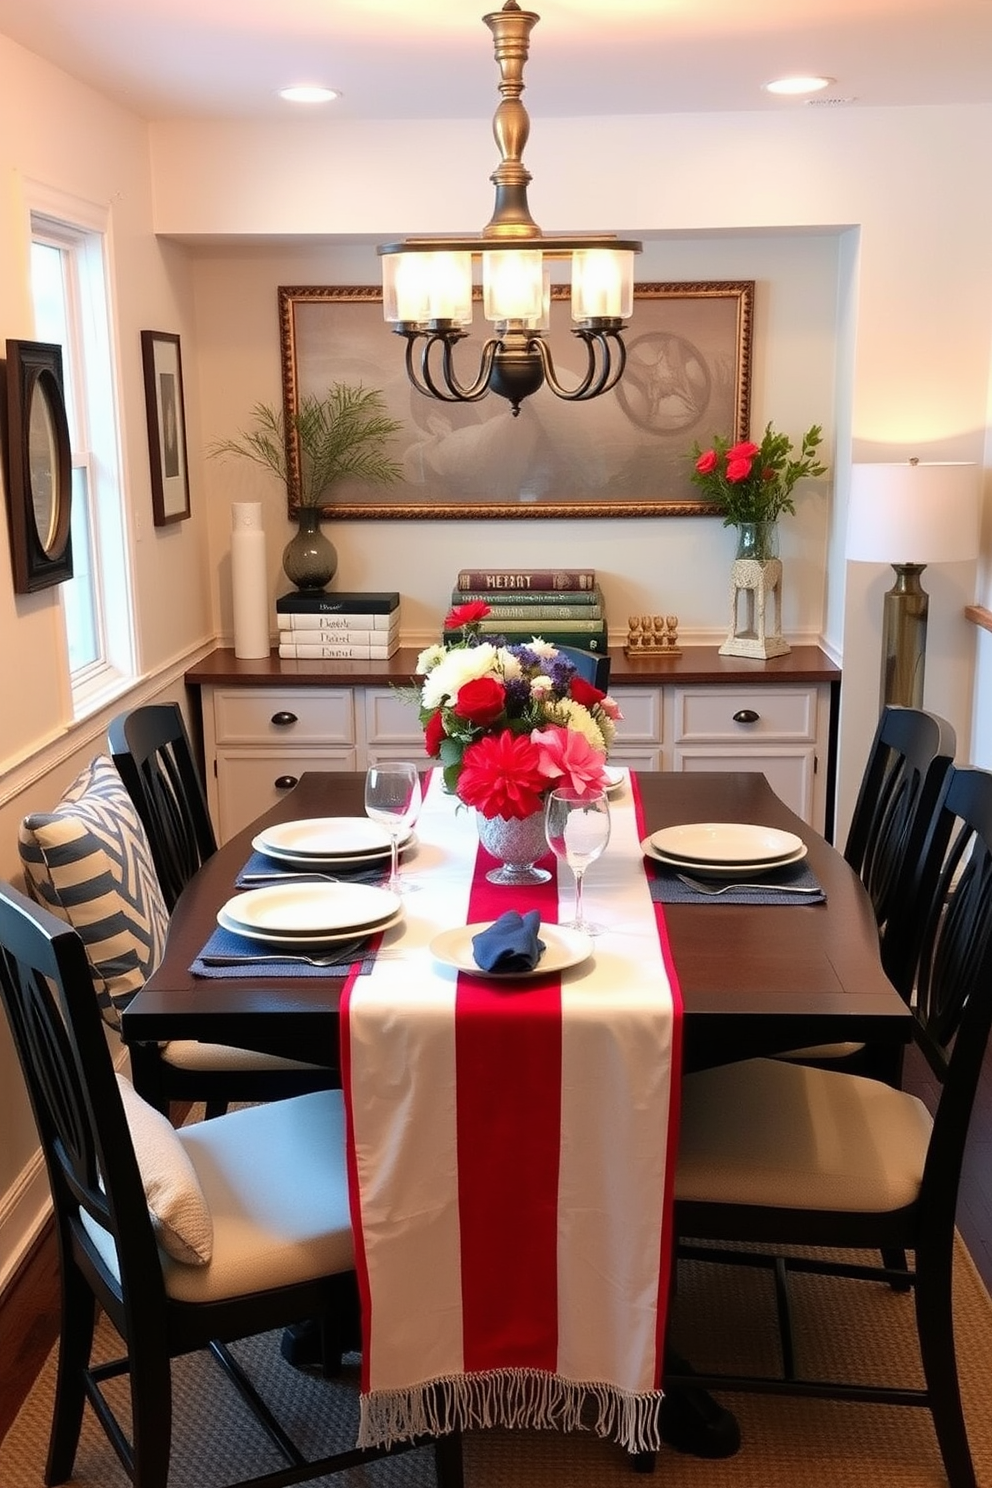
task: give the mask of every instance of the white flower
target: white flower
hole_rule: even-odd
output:
[[[441,662],[447,654],[447,650],[442,643],[435,643],[422,651],[418,657],[415,670],[418,675],[423,675],[429,672]]]
[[[497,663],[504,680],[509,681],[517,679],[523,675],[523,668],[518,657],[511,652],[507,647],[500,647],[497,652]]]
[[[553,660],[557,658],[558,654],[557,648],[551,643],[538,636],[534,636],[531,640],[526,643],[528,649],[537,656],[545,660]]]
[[[465,683],[494,673],[496,669],[497,650],[491,643],[483,643],[477,646],[463,648],[453,648],[447,651],[444,658],[428,674],[423,685],[421,700],[424,707],[433,710],[454,697]]]

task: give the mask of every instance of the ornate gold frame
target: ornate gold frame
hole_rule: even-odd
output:
[[[416,392],[407,381],[402,347],[381,318],[381,289],[377,286],[279,287],[278,298],[284,405],[288,425],[303,394],[321,394],[334,382],[359,383],[382,390],[390,415],[414,430],[395,450],[413,477],[387,489],[344,486],[332,492],[324,513],[338,519],[559,518],[713,515],[714,505],[699,496],[689,479],[688,450],[718,434],[745,439],[749,430],[754,281],[636,284],[634,313],[627,333],[628,368],[618,389],[590,402],[571,405],[535,396],[513,420],[506,402],[493,396],[471,405],[437,402]],[[552,312],[556,355],[568,348],[567,287],[554,287]],[[289,440],[289,510],[294,510],[298,452]],[[468,359],[479,353],[476,335],[463,348]]]

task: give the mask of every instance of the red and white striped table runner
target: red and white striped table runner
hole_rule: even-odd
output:
[[[680,1007],[660,906],[652,905],[638,843],[644,831],[633,781],[613,806],[611,844],[587,877],[588,913],[607,926],[589,961],[566,972],[508,986],[435,965],[426,948],[440,929],[494,918],[506,908],[538,908],[546,922],[558,919],[557,884],[524,891],[489,886],[472,814],[443,792],[435,771],[417,829],[420,851],[408,868],[420,887],[407,897],[403,933],[389,933],[402,957],[380,956],[370,976],[355,978],[342,997],[341,1027],[357,1262],[363,1302],[363,1381],[360,1444],[379,1444],[462,1427],[579,1427],[580,1419],[633,1452],[656,1449],[669,1267],[671,1193],[677,1132]],[[562,887],[564,919],[571,912],[571,885]]]

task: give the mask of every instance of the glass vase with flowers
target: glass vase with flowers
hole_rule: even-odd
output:
[[[621,713],[611,697],[577,675],[575,668],[551,643],[537,636],[523,644],[507,644],[501,636],[483,637],[479,629],[490,608],[475,601],[452,609],[444,621],[445,641],[425,649],[418,658],[417,672],[423,679],[416,698],[428,756],[440,761],[446,787],[476,811],[482,845],[502,862],[487,875],[492,882],[510,884],[541,882],[550,875],[534,863],[548,851],[544,831],[544,801],[550,791],[563,787],[591,797],[602,793],[606,783],[604,767]]]
[[[759,444],[716,437],[709,449],[693,446],[691,480],[723,515],[723,525],[738,528],[738,546],[736,557],[765,561],[778,557],[777,522],[782,513],[795,514],[793,491],[800,478],[817,478],[828,471],[816,454],[822,442],[822,427],[812,425],[802,437],[798,453],[794,453],[792,440],[785,434],[776,433],[769,422]]]

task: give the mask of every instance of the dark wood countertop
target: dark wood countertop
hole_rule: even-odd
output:
[[[841,670],[817,645],[794,646],[787,655],[766,660],[721,656],[717,646],[686,646],[679,657],[668,659],[656,657],[628,657],[621,648],[611,648],[611,685],[657,685],[672,681],[688,684],[731,684],[747,682],[774,684],[840,683]],[[232,648],[218,648],[185,672],[186,683],[195,686],[218,684],[249,686],[371,686],[410,683],[421,648],[401,648],[391,659],[382,661],[344,660],[280,660],[274,649],[266,659],[237,659]]]

